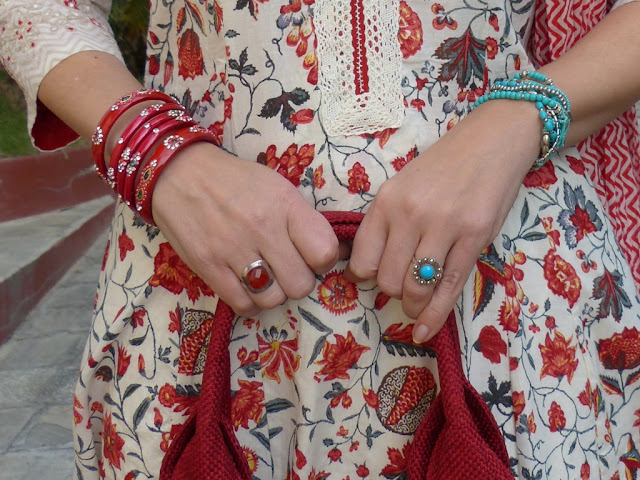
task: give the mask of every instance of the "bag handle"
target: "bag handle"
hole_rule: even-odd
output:
[[[513,479],[510,473],[508,458],[501,432],[486,404],[464,375],[455,316],[452,311],[443,328],[430,340],[429,345],[437,354],[440,390],[415,434],[408,460],[408,480],[502,480]],[[229,343],[235,312],[223,301],[219,299],[214,318],[214,327],[209,344],[200,397],[196,412],[187,422],[171,444],[162,464],[159,480],[251,480],[252,476],[241,448],[235,436],[231,420],[231,397]],[[334,212],[322,212],[332,226],[339,240],[344,241],[353,240],[364,214],[354,212]],[[462,459],[457,452],[464,452]]]

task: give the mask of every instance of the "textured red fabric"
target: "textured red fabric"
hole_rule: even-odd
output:
[[[508,457],[500,430],[483,399],[464,376],[455,317],[452,311],[442,330],[431,340],[430,345],[437,354],[440,391],[416,433],[409,459],[408,475],[410,480],[513,480],[509,468]],[[210,341],[197,411],[187,422],[171,444],[162,464],[160,480],[252,480],[245,458],[234,434],[231,422],[230,408],[231,404],[229,342],[234,313],[228,305],[220,300],[215,315],[215,328]],[[347,241],[353,239],[364,214],[348,212],[323,212],[333,227],[338,239]]]
[[[578,145],[582,162],[609,217],[619,243],[630,265],[632,275],[640,293],[640,155],[635,106],[627,111]],[[558,58],[591,30],[612,8],[614,0],[536,0],[535,5],[535,18],[529,48],[537,66],[542,66]]]

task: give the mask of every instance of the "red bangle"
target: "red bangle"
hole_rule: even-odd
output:
[[[96,170],[101,177],[106,181],[107,176],[104,154],[105,144],[111,129],[121,115],[133,106],[142,102],[156,100],[179,104],[176,100],[168,95],[153,89],[142,89],[133,92],[122,97],[114,104],[110,108],[103,116],[95,130],[92,137],[92,154]]]
[[[170,103],[156,104],[144,109],[125,129],[122,135],[116,143],[111,155],[107,170],[107,182],[112,188],[116,189],[119,170],[120,163],[126,163],[134,150],[132,143],[134,137],[143,125],[147,124],[160,114],[167,111],[171,112],[175,111],[177,116],[184,112],[184,107],[171,102]]]
[[[141,218],[146,222],[152,225],[155,225],[152,214],[151,205],[153,190],[158,179],[161,173],[178,151],[195,142],[204,141],[215,145],[217,141],[217,137],[207,129],[197,126],[193,126],[181,130],[168,137],[159,145],[155,149],[151,155],[149,161],[141,171],[136,184],[135,199],[136,209]]]
[[[167,135],[188,127],[196,125],[192,118],[188,116],[177,116],[168,120],[147,132],[143,136],[129,161],[125,163],[125,167],[119,175],[117,185],[118,193],[129,207],[134,203],[135,187],[136,179],[140,170],[145,163],[144,161],[149,155],[149,153],[156,144]]]

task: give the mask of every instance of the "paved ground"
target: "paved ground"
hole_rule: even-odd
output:
[[[73,473],[72,412],[71,408],[76,375],[89,327],[98,272],[106,239],[102,236],[80,261],[76,263],[31,313],[10,339],[0,346],[0,480],[71,480]]]

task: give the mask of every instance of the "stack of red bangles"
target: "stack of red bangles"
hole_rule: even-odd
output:
[[[199,126],[185,111],[184,107],[169,95],[152,89],[142,89],[126,95],[118,100],[103,116],[92,137],[92,154],[96,170],[100,176],[117,194],[122,201],[136,212],[147,223],[155,225],[151,209],[151,201],[154,187],[161,173],[178,151],[194,142],[203,141],[218,145],[216,135]],[[135,105],[150,101],[159,102],[144,109],[124,130],[109,158],[105,160],[105,144],[111,130],[114,125],[123,114]]]

